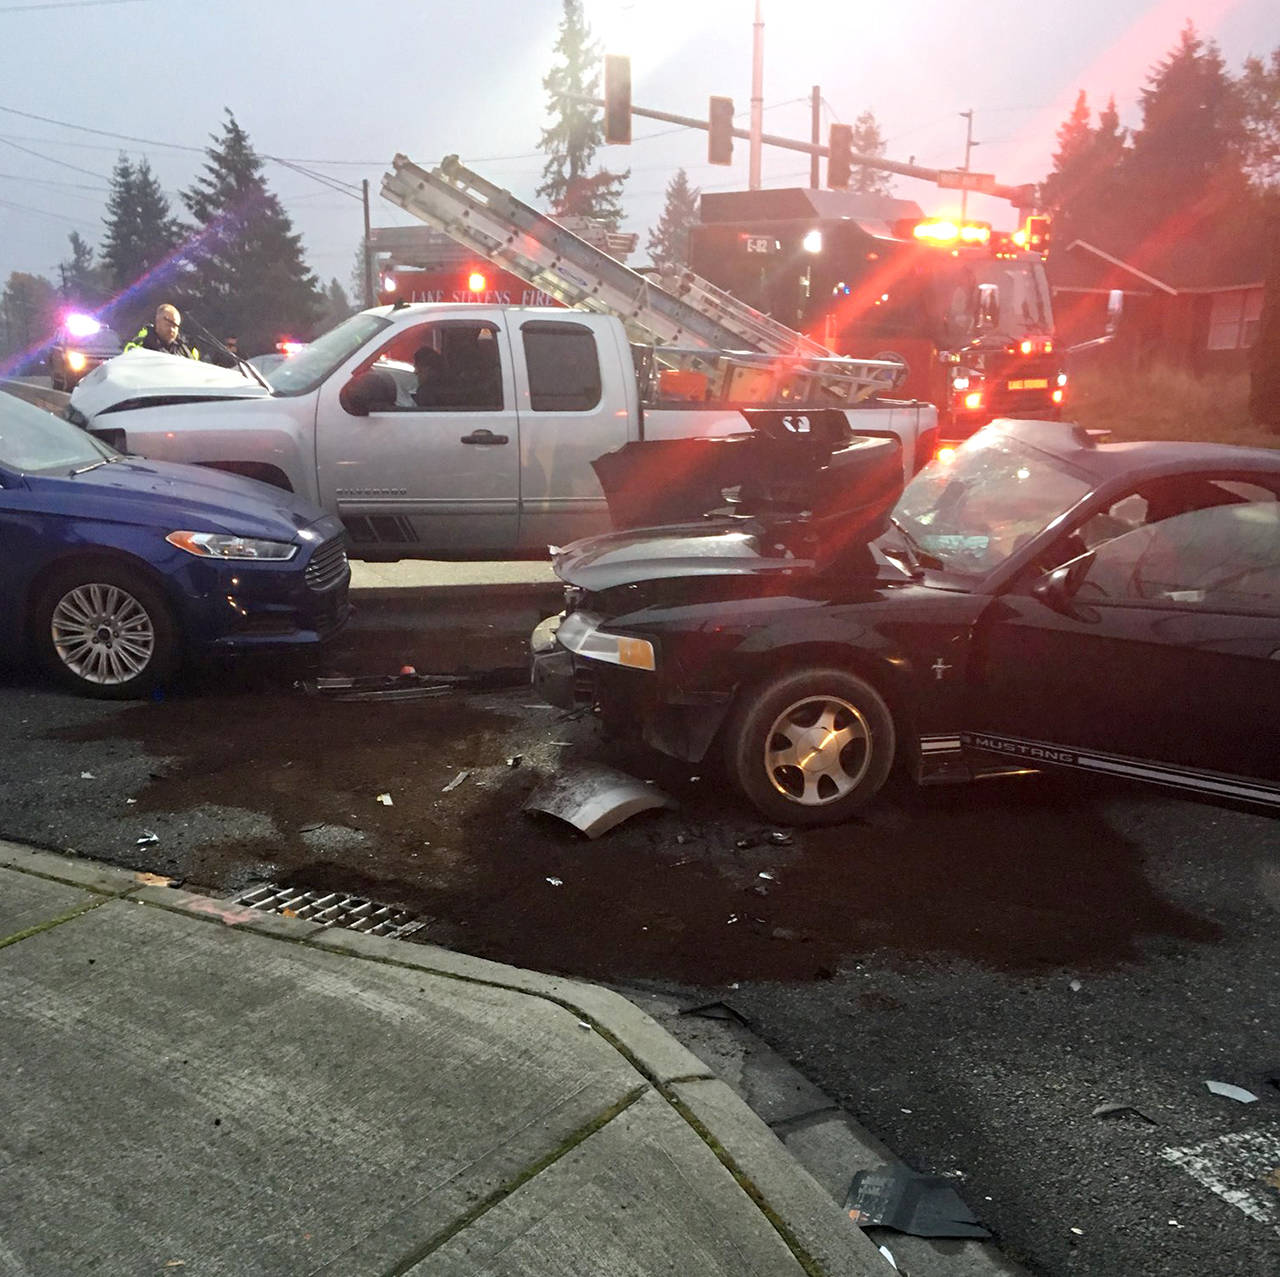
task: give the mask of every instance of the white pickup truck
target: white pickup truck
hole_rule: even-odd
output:
[[[257,381],[242,372],[146,351],[131,351],[95,370],[76,387],[68,418],[123,450],[153,459],[198,463],[255,477],[298,492],[341,519],[350,533],[352,557],[375,560],[410,558],[496,558],[546,554],[546,546],[609,530],[609,511],[591,462],[634,441],[741,434],[751,428],[740,403],[699,398],[687,378],[663,378],[644,366],[654,348],[632,348],[619,318],[573,310],[454,304],[401,304],[365,310],[343,322]],[[895,436],[901,443],[906,478],[926,460],[936,434],[936,411],[928,404],[873,401],[839,408],[854,435]],[[762,402],[757,395],[751,407],[774,410],[792,430],[807,428],[806,406],[793,400]]]

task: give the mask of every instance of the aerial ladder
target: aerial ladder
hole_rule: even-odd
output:
[[[840,358],[818,343],[776,321],[684,268],[655,276],[640,274],[463,165],[457,156],[446,157],[436,169],[426,170],[399,153],[381,185],[384,198],[567,306],[617,316],[633,343],[643,347],[658,373],[693,373],[715,398],[806,402],[845,406],[893,388],[903,369],[894,361]]]

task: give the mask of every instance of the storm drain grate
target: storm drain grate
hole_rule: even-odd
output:
[[[404,938],[426,927],[427,923],[407,913],[365,898],[343,893],[286,888],[268,883],[251,889],[237,898],[237,904],[264,911],[297,918],[326,927],[340,927],[367,934],[393,938]]]

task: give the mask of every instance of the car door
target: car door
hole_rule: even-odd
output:
[[[1275,744],[1280,711],[1280,503],[1270,485],[1223,476],[1197,476],[1200,507],[1161,510],[1157,501],[1137,525],[1106,539],[1063,567],[1071,583],[1057,595],[1037,586],[1038,571],[1023,577],[987,611],[977,638],[979,676],[967,714],[969,743],[1043,761],[1058,762],[1235,797],[1280,796],[1280,753]],[[1244,777],[1263,785],[1241,784],[1224,777]]]
[[[317,466],[322,502],[337,510],[349,532],[356,556],[379,557],[479,556],[509,554],[516,545],[519,493],[519,432],[507,331],[502,312],[485,311],[474,318],[444,318],[404,328],[322,387],[317,406]],[[396,404],[357,417],[344,407],[340,391],[350,380],[367,372],[384,373],[396,382]],[[429,394],[426,380],[428,363],[434,369]]]

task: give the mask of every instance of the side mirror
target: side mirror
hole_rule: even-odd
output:
[[[1052,610],[1066,616],[1075,618],[1079,616],[1074,602],[1075,596],[1086,576],[1093,560],[1093,554],[1085,554],[1055,569],[1041,577],[1031,588],[1031,594]]]
[[[394,408],[397,400],[396,383],[391,374],[384,371],[373,371],[356,376],[343,387],[339,394],[339,402],[343,409],[352,416],[364,417],[373,412]]]

